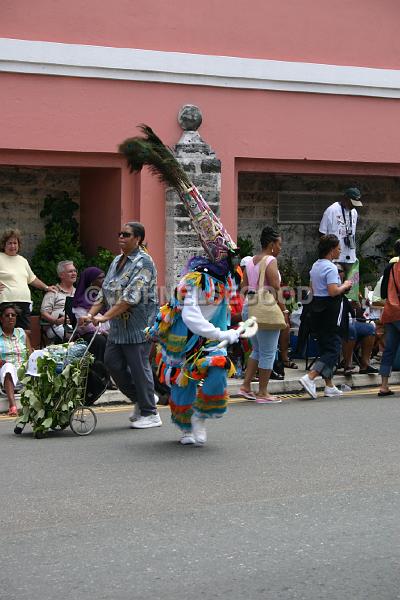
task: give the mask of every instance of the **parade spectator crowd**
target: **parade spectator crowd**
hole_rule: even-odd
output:
[[[343,393],[334,383],[334,374],[342,371],[346,377],[357,373],[371,375],[380,373],[382,380],[378,395],[385,396],[395,393],[389,388],[389,379],[400,343],[400,265],[397,258],[392,259],[374,291],[375,305],[368,308],[372,298],[351,297],[353,282],[351,275],[358,267],[356,244],[357,207],[362,206],[360,189],[354,187],[345,189],[342,200],[328,207],[323,215],[319,228],[321,236],[317,244],[318,258],[310,270],[309,293],[295,305],[296,322],[282,296],[278,257],[284,241],[279,231],[268,225],[263,228],[260,238],[260,251],[253,256],[246,256],[234,266],[237,291],[231,302],[231,328],[248,318],[250,298],[259,291],[260,269],[265,273],[263,286],[272,292],[283,314],[287,327],[260,329],[252,340],[240,340],[230,347],[229,355],[243,381],[240,385],[240,395],[257,403],[280,403],[281,399],[268,393],[269,379],[285,379],[285,369],[296,369],[310,341],[317,342],[315,360],[309,371],[298,379],[310,398],[317,398],[315,379],[320,375],[325,381],[324,395],[330,397],[339,396]],[[31,352],[30,329],[30,285],[44,292],[41,310],[43,336],[48,344],[67,342],[73,334],[88,343],[95,334],[99,336],[91,349],[97,361],[104,363],[121,391],[136,403],[130,426],[135,428],[161,426],[161,421],[157,411],[154,384],[157,378],[150,365],[150,359],[155,353],[142,331],[154,321],[157,309],[156,274],[154,263],[143,245],[144,227],[139,223],[127,223],[118,235],[121,251],[106,273],[96,267],[88,267],[78,274],[73,262],[67,257],[57,265],[58,284],[47,285],[34,274],[27,259],[20,255],[22,236],[18,229],[6,229],[0,239],[0,382],[9,404],[9,415],[17,415],[15,394],[19,386],[17,369]],[[381,360],[379,371],[371,362],[372,356]],[[400,253],[400,240],[395,244],[395,252]],[[290,346],[293,339],[297,340],[297,349]],[[145,287],[147,302],[142,302]],[[378,335],[384,326],[385,336]],[[252,389],[255,381],[259,390]]]

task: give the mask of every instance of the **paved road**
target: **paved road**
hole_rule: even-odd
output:
[[[366,394],[347,398],[310,401],[295,400],[272,406],[258,406],[247,403],[231,405],[228,417],[209,426],[209,444],[206,448],[179,447],[175,429],[169,424],[167,409],[162,409],[164,427],[141,432],[126,428],[127,412],[101,413],[96,431],[87,438],[77,438],[69,430],[37,441],[28,434],[13,436],[11,422],[0,422],[1,481],[0,594],[1,600],[190,600],[200,598],[210,600],[351,599],[392,600],[400,597],[400,488],[399,397],[381,399]]]

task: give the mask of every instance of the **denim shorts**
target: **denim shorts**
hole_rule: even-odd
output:
[[[369,336],[375,336],[376,329],[374,323],[371,323],[359,321],[351,321],[349,324],[348,337],[349,341],[358,341],[363,338]]]

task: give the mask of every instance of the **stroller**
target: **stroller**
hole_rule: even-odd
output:
[[[90,351],[91,344],[98,332],[98,328],[88,345],[76,343],[67,347],[54,346],[53,355],[47,350],[37,350],[31,356],[28,362],[26,374],[22,381],[25,386],[21,395],[21,403],[23,407],[23,412],[16,422],[14,433],[18,435],[22,433],[27,423],[31,424],[35,438],[43,438],[49,429],[55,430],[59,429],[63,430],[69,426],[74,433],[81,436],[88,435],[94,431],[97,423],[97,416],[91,407],[98,398],[105,392],[108,382],[108,374],[103,364],[98,361],[94,361]],[[43,372],[39,373],[37,367],[37,360],[42,366]]]

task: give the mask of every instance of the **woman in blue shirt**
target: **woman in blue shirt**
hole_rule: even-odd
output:
[[[312,398],[317,398],[315,378],[320,375],[325,379],[324,395],[331,397],[338,396],[343,393],[333,384],[332,378],[334,369],[338,361],[341,351],[342,339],[339,333],[345,320],[348,316],[344,314],[342,297],[353,285],[348,279],[342,285],[337,266],[332,262],[340,257],[340,243],[338,238],[332,234],[321,236],[318,246],[319,259],[312,265],[310,275],[313,298],[310,307],[311,331],[317,338],[320,354],[312,370],[307,374],[300,378],[300,383]]]
[[[96,325],[110,320],[110,328],[105,351],[104,362],[117,386],[136,406],[131,418],[133,428],[147,428],[160,426],[162,422],[156,408],[155,400],[153,376],[149,360],[151,345],[145,338],[144,329],[153,324],[158,309],[156,268],[152,259],[142,246],[145,235],[145,229],[141,223],[127,222],[118,234],[121,254],[114,259],[106,275],[98,297],[83,321],[91,321]]]

